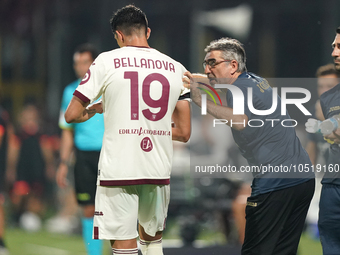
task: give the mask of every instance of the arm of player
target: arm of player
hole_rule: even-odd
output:
[[[244,114],[242,115],[235,115],[233,114],[233,110],[232,108],[220,105],[215,105],[215,103],[209,100],[205,100],[207,101],[207,112],[216,118],[226,120],[227,122],[226,124],[230,126],[234,129],[240,131],[244,129],[247,125],[248,120],[248,116]],[[195,79],[201,79],[203,78],[202,74],[194,74],[194,75],[187,71],[184,75],[188,77],[191,80],[190,85],[191,97],[192,101],[200,107],[201,107],[202,103],[201,91],[198,89],[199,85],[197,82],[194,82]],[[183,79],[184,83],[186,82]]]
[[[85,108],[89,105],[89,102],[83,102],[82,100],[75,96],[74,95],[65,113],[65,119],[67,123],[78,123],[83,122],[89,119],[94,116],[97,112],[98,111],[94,108],[88,109]]]
[[[172,118],[174,125],[172,128],[172,140],[180,141],[182,142],[186,142],[189,140],[191,133],[191,123],[190,114],[191,110],[190,107],[190,103],[186,100],[182,100],[177,102],[176,106],[173,113]]]

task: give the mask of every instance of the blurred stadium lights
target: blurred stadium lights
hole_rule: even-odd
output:
[[[317,67],[332,61],[330,44],[334,38],[334,30],[340,23],[340,0],[332,0],[299,1],[293,0],[280,1],[218,0],[213,1],[195,0],[166,0],[162,1],[150,0],[137,0],[133,2],[147,13],[152,31],[150,45],[179,61],[191,72],[203,72],[202,63],[205,55],[204,48],[212,40],[225,36],[230,36],[240,40],[245,46],[247,54],[247,67],[252,71],[266,77],[313,77]],[[2,99],[1,103],[14,117],[26,101],[34,101],[44,105],[49,117],[56,122],[58,117],[61,95],[64,86],[75,79],[72,67],[72,56],[74,48],[80,43],[89,42],[95,44],[102,52],[116,47],[108,22],[111,12],[130,2],[124,1],[98,0],[53,0],[47,1],[25,0],[0,0],[0,38],[1,42],[0,53],[0,86]]]
[[[190,66],[190,70],[197,72],[202,71],[201,63],[204,57],[202,56],[204,47],[207,42],[204,41],[206,35],[205,30],[208,27],[213,27],[223,32],[227,35],[231,36],[241,41],[245,41],[250,34],[253,16],[253,10],[251,6],[246,4],[242,4],[236,7],[220,9],[209,11],[194,11],[192,15],[191,24],[191,43]]]
[[[212,26],[224,32],[228,33],[232,36],[242,41],[247,39],[250,33],[253,15],[253,11],[252,7],[246,4],[243,4],[236,7],[211,11],[203,11],[198,13],[198,18],[196,22],[203,26]]]

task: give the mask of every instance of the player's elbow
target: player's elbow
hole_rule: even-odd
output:
[[[66,122],[70,124],[71,123],[73,123],[74,119],[69,116],[65,114],[65,118]]]
[[[76,119],[75,116],[74,116],[68,111],[66,111],[64,117],[65,117],[65,121],[68,123],[73,123],[75,120]]]
[[[172,140],[186,143],[190,138],[191,133],[191,129],[186,128],[186,129],[173,128],[172,131]]]
[[[190,137],[191,136],[186,136],[184,138],[183,136],[183,141],[181,142],[186,143],[189,141]]]
[[[191,129],[189,129],[186,133],[184,137],[182,138],[184,138],[183,141],[184,143],[185,141],[185,143],[189,141],[191,134]]]
[[[186,129],[188,130],[183,131],[181,136],[180,141],[185,143],[189,141],[191,134],[191,129]]]

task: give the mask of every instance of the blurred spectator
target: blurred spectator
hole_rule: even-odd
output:
[[[248,182],[243,182],[245,183],[241,183],[236,195],[236,196],[232,203],[232,211],[235,224],[238,236],[238,243],[242,245],[244,241],[245,233],[246,219],[246,215],[245,211],[246,209],[247,199],[251,194],[251,187]]]
[[[308,135],[309,141],[306,146],[306,150],[310,157],[312,164],[314,165],[317,163],[324,164],[328,154],[329,144],[325,141],[320,133],[314,133]],[[333,64],[328,64],[318,68],[316,73],[317,81],[317,92],[319,97],[325,92],[337,85],[339,81],[339,74],[336,70]],[[312,112],[313,117],[322,121],[324,117],[322,113],[319,98],[315,104],[311,112]]]
[[[325,136],[328,142],[331,143],[329,151],[328,165],[326,165],[326,170],[321,182],[322,186],[319,207],[319,215],[318,224],[323,253],[325,255],[340,254],[340,212],[340,175],[339,171],[340,159],[340,129],[338,128],[330,134]],[[336,86],[322,94],[320,97],[320,101],[323,114],[326,120],[340,114],[340,84],[337,84]],[[340,73],[340,25],[336,30],[336,34],[332,46],[333,50],[331,56],[333,57],[335,69]]]
[[[32,105],[26,105],[21,112],[18,120],[19,124],[16,134],[11,136],[10,141],[8,163],[9,179],[13,184],[11,192],[11,197],[14,213],[13,211],[14,220],[27,230],[32,231],[40,230],[41,224],[41,218],[44,214],[47,200],[47,196],[51,196],[51,194],[48,183],[52,181],[54,177],[53,158],[53,150],[51,142],[48,138],[48,136],[43,134],[42,128],[41,114],[36,106]]]
[[[62,100],[59,123],[59,126],[62,130],[60,150],[60,163],[58,167],[56,178],[57,184],[62,188],[68,187],[67,177],[69,169],[70,156],[73,150],[75,151],[74,179],[75,183],[76,198],[78,203],[82,209],[82,229],[83,237],[88,255],[96,255],[101,254],[102,248],[102,240],[92,240],[93,223],[93,219],[95,211],[94,204],[98,171],[98,164],[100,152],[102,144],[104,129],[104,124],[103,115],[97,114],[87,122],[83,123],[75,123],[69,124],[65,121],[64,114],[73,96],[75,90],[83,77],[86,78],[86,74],[95,58],[97,57],[98,53],[94,46],[90,44],[81,44],[75,51],[73,58],[74,66],[74,70],[78,79],[67,86],[64,91]]]
[[[250,186],[252,177],[251,173],[227,173],[224,178],[230,181],[230,196],[225,199],[232,199],[231,208],[220,210],[221,216],[223,231],[229,243],[237,243],[242,245],[243,243],[245,232],[246,216],[245,212],[247,199],[251,194],[251,190]],[[247,165],[247,161],[242,156],[233,140],[232,133],[223,128],[217,127],[214,128],[211,124],[214,118],[210,115],[202,116],[200,117],[203,118],[202,129],[203,137],[210,146],[210,150],[209,161],[221,165],[228,166],[228,165],[235,166],[238,170],[242,166]],[[236,232],[236,236],[232,235]],[[220,188],[218,185],[216,189]]]
[[[325,141],[321,133],[308,133],[308,141],[306,146],[306,150],[310,158],[313,165],[316,166],[317,164],[324,165],[328,164],[328,161],[330,144]],[[325,92],[337,85],[339,81],[339,74],[336,70],[333,64],[328,64],[319,67],[316,72],[317,82],[317,92],[319,97]],[[321,182],[316,182],[315,194],[311,202],[309,211],[307,215],[306,222],[308,226],[307,230],[310,235],[314,238],[319,238],[318,227],[317,227],[319,208],[319,204],[321,189]],[[311,108],[312,117],[322,121],[325,119],[321,109],[320,100],[318,99],[312,109]],[[321,175],[316,177],[322,177]]]
[[[7,155],[8,137],[9,122],[8,121],[8,115],[0,106],[0,255],[5,255],[9,254],[5,244],[4,241],[5,219],[3,206],[4,204],[4,194],[3,194],[5,187],[5,179],[6,159]]]
[[[193,180],[196,191],[199,190],[199,196],[194,198],[199,202],[201,209],[205,204],[204,200],[215,201],[214,209],[210,213],[218,213],[218,225],[229,244],[242,244],[244,239],[245,225],[245,211],[247,200],[251,193],[250,185],[252,178],[251,173],[229,173],[214,174],[214,178],[219,177],[207,185],[202,178],[198,181]],[[192,164],[197,165],[212,165],[217,164],[221,166],[235,166],[238,170],[242,166],[247,165],[247,161],[242,156],[237,147],[233,141],[232,134],[221,125],[214,127],[211,124],[214,118],[210,115],[200,116],[193,116],[192,135],[190,141],[190,151],[189,156]],[[177,146],[174,146],[174,162],[172,174],[172,182],[175,186],[173,178],[179,173],[183,174],[184,160],[180,161],[178,166],[176,165],[177,161],[176,155],[183,156],[183,152],[176,153]],[[172,195],[170,206],[173,204],[175,196]],[[202,210],[207,211],[207,207]],[[222,95],[221,98],[226,97]]]

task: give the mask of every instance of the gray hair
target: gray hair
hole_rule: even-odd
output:
[[[247,71],[246,64],[246,54],[242,44],[238,41],[238,40],[226,37],[216,40],[212,41],[205,49],[206,54],[207,53],[216,50],[221,51],[222,53],[223,58],[227,60],[236,60],[238,63],[238,67],[237,71],[242,72],[243,72]]]

